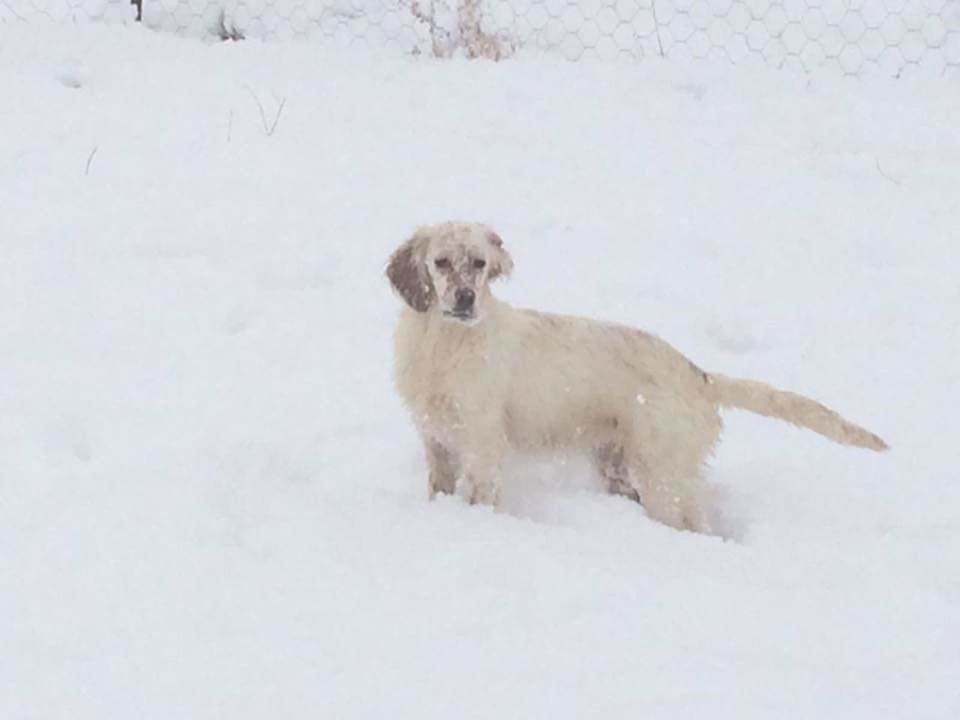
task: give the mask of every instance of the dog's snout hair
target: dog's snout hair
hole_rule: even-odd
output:
[[[392,254],[385,274],[406,304],[395,335],[396,385],[421,435],[428,458],[428,494],[461,492],[470,502],[497,504],[503,458],[510,451],[583,451],[589,455],[611,491],[642,502],[651,517],[676,528],[710,532],[703,468],[722,431],[719,407],[737,407],[808,428],[840,443],[882,451],[887,447],[882,439],[811,399],[758,383],[705,372],[660,338],[631,328],[579,318],[516,309],[496,299],[490,291],[490,281],[509,275],[514,264],[499,235],[484,224],[449,222],[420,228]]]

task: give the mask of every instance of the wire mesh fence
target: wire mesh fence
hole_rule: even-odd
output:
[[[137,7],[128,0],[0,0],[0,24],[28,23],[33,24],[90,21],[122,22],[136,20],[137,16]]]
[[[572,60],[590,57],[643,59],[654,55],[677,60],[718,58],[732,63],[760,63],[809,71],[829,65],[850,76],[873,72],[896,76],[922,69],[942,74],[960,69],[960,0],[134,0],[134,6],[126,0],[0,0],[0,22],[31,22],[41,19],[134,19],[142,5],[142,21],[152,28],[224,40],[304,38],[311,41],[362,46],[440,57],[462,56],[501,59],[519,53],[550,53]]]

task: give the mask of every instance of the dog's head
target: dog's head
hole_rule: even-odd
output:
[[[485,303],[490,296],[489,281],[509,275],[513,264],[499,236],[487,226],[479,223],[448,222],[421,228],[395,251],[389,261],[386,274],[393,286],[409,306],[420,313],[436,309],[447,319],[470,325],[482,320]]]

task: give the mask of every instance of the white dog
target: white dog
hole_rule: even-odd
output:
[[[385,274],[406,303],[395,337],[396,383],[423,439],[429,465],[428,494],[461,492],[471,503],[497,504],[502,462],[507,451],[586,451],[608,482],[610,490],[641,501],[651,517],[673,527],[708,532],[702,474],[705,462],[721,433],[720,405],[740,408],[808,428],[842,444],[885,450],[885,441],[811,399],[762,384],[704,372],[663,340],[635,329],[583,319],[516,309],[492,296],[488,283],[511,272],[512,261],[497,233],[482,224],[450,222],[421,228],[392,254]]]

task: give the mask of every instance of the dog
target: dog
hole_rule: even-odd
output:
[[[720,407],[739,408],[807,428],[839,443],[880,451],[888,448],[880,437],[850,422],[815,400],[758,382],[705,372],[662,339],[630,327],[515,308],[491,295],[490,282],[509,276],[514,264],[498,233],[481,223],[447,222],[421,227],[390,256],[385,274],[406,305],[401,314],[395,339],[395,384],[422,438],[428,464],[428,495],[460,493],[469,502],[496,506],[500,492],[502,464],[507,453],[582,452],[588,455],[613,492],[641,502],[650,517],[673,528],[710,533],[704,467],[721,434]]]

